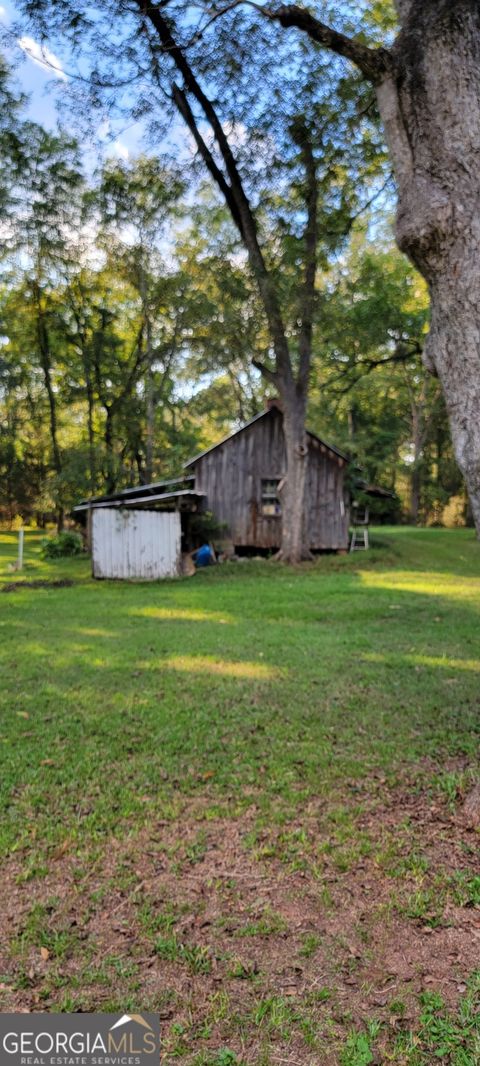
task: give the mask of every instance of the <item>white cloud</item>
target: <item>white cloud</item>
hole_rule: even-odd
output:
[[[97,135],[101,140],[105,140],[108,136],[110,132],[111,128],[111,124],[109,118],[105,117],[101,122],[97,130]]]
[[[0,5],[0,20],[3,21],[7,22],[8,21],[8,17],[6,9],[3,5]]]
[[[130,153],[128,147],[121,142],[118,138],[113,144],[113,149],[116,155],[123,160],[128,161]]]
[[[19,39],[18,43],[27,56],[35,63],[44,69],[48,69],[59,78],[66,81],[67,77],[60,61],[50,49],[46,45],[42,45],[29,36],[24,36]]]
[[[223,122],[223,129],[229,141],[230,145],[233,149],[245,147],[248,141],[248,130],[244,123],[240,122]]]

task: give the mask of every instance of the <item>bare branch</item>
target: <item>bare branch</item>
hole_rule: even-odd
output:
[[[294,27],[300,29],[312,39],[329,50],[353,62],[368,80],[375,84],[383,80],[391,65],[391,56],[389,51],[382,47],[372,49],[359,41],[335,30],[315,17],[307,10],[297,5],[283,5],[277,8],[257,8],[265,17],[278,22],[285,28]]]
[[[207,21],[203,26],[198,28],[188,42],[186,47],[188,47],[199,42],[203,37],[212,24],[224,15],[246,2],[248,3],[248,0],[231,0],[231,2],[226,4],[225,6],[211,13]],[[254,4],[248,6],[258,6]]]
[[[244,188],[240,173],[228,139],[214,105],[203,90],[183,50],[175,39],[171,23],[163,14],[159,5],[145,0],[135,0],[142,16],[150,22],[160,41],[163,51],[167,52],[183,78],[185,90],[177,90],[176,105],[183,107],[182,117],[188,118],[188,125],[195,137],[195,141],[212,176],[224,195],[228,192],[226,199],[229,209],[235,203],[234,220],[239,227],[249,257],[249,261],[261,295],[274,347],[279,370],[285,383],[292,384],[292,370],[284,324],[273,280],[265,262],[258,238],[256,220]],[[201,136],[197,121],[188,103],[187,94],[191,95],[200,106],[211,128],[220,152],[229,181],[228,185]]]
[[[409,359],[422,354],[422,347],[419,341],[413,340],[409,342],[412,346],[408,349],[404,344],[399,344],[391,355],[378,360],[372,359],[363,359],[352,366],[347,366],[345,370],[329,381],[326,385],[327,390],[338,382],[344,381],[352,370],[356,372],[355,376],[349,380],[343,389],[335,390],[335,395],[344,395],[351,391],[362,378],[375,370],[387,365],[396,364],[405,364]]]
[[[372,195],[365,203],[361,205],[357,212],[350,217],[348,231],[348,233],[354,224],[361,216],[364,213],[379,199],[388,186],[394,179],[393,172],[390,171],[380,188],[375,191]]]
[[[132,349],[130,357],[134,359],[129,371],[123,388],[114,400],[110,403],[110,409],[113,414],[130,395],[133,388],[136,383],[139,373],[146,361],[147,354],[143,348],[144,322],[142,321],[139,327]]]
[[[252,7],[265,17],[273,21],[278,21],[286,28],[295,27],[307,33],[313,40],[339,55],[352,61],[362,72],[367,79],[375,84],[380,81],[389,68],[390,54],[388,50],[382,47],[374,49],[336,30],[317,19],[307,10],[297,5],[282,5],[277,8],[264,7],[254,0],[231,0],[222,7],[212,11],[206,23],[196,31],[188,43],[189,46],[201,40],[212,24],[224,15],[240,6]],[[413,0],[395,0],[398,7],[408,7]]]
[[[177,108],[191,133],[200,154],[207,168],[223,195],[230,210],[233,219],[242,237],[244,236],[241,218],[239,214],[231,188],[221,170],[217,165],[213,156],[200,131],[186,94],[183,89],[174,84],[172,90],[172,97]]]

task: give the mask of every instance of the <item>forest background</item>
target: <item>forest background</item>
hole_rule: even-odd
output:
[[[90,101],[74,138],[65,111],[45,126],[32,117],[31,105],[5,59],[0,71],[2,257],[0,280],[0,518],[5,525],[63,523],[79,498],[179,475],[186,460],[259,412],[275,391],[255,365],[269,363],[270,341],[263,308],[241,240],[221,196],[201,166],[193,139],[178,123],[171,138],[144,113],[142,137],[133,151],[105,131],[116,130],[104,99],[93,113]],[[393,183],[372,99],[358,100],[358,82],[350,72],[337,83],[334,97],[314,101],[317,135],[319,229],[307,424],[355,458],[355,477],[391,490],[393,498],[378,505],[380,520],[453,525],[469,523],[467,495],[454,459],[441,387],[422,365],[421,353],[428,326],[428,296],[424,282],[395,247],[392,231]],[[249,178],[263,245],[284,309],[288,333],[294,340],[298,315],[296,284],[305,220],[302,154],[289,113],[283,121],[256,117],[254,131],[240,120],[227,131]],[[64,95],[74,91],[56,57],[36,51],[45,74]],[[388,33],[388,5],[379,5],[377,16]],[[22,44],[32,58],[33,41]]]

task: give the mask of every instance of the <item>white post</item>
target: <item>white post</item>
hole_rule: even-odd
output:
[[[21,570],[23,566],[23,559],[24,537],[24,530],[22,527],[19,531],[18,552],[17,569]]]

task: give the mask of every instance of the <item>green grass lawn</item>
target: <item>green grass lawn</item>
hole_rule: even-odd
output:
[[[421,945],[456,929],[480,907],[480,877],[475,884],[475,833],[457,829],[455,819],[478,766],[480,655],[480,548],[471,531],[378,529],[370,554],[324,558],[298,571],[262,562],[225,565],[178,581],[137,584],[92,581],[87,558],[45,563],[39,555],[39,535],[27,532],[23,574],[8,570],[16,552],[16,535],[0,532],[0,582],[73,579],[73,587],[25,588],[0,593],[1,721],[2,768],[0,837],[6,888],[18,911],[0,973],[6,1009],[120,1009],[129,1005],[163,1011],[167,1061],[205,1064],[334,1063],[357,1066],[376,1061],[423,1065],[443,1057],[458,1066],[480,1062],[468,961],[450,963],[457,985],[452,989],[417,972],[377,1008],[373,993],[388,977],[375,973],[376,943],[370,917],[384,930],[430,930]],[[366,923],[352,912],[344,923],[362,943],[361,920],[367,941],[345,970],[341,913],[349,898],[356,906],[362,892],[369,895]],[[135,940],[104,950],[119,894]],[[277,971],[281,954],[285,963],[300,959],[293,995]],[[237,869],[239,858],[260,887],[252,900]],[[82,916],[84,937],[66,921],[73,905]],[[215,892],[215,911],[202,932],[201,918],[211,904]]]

